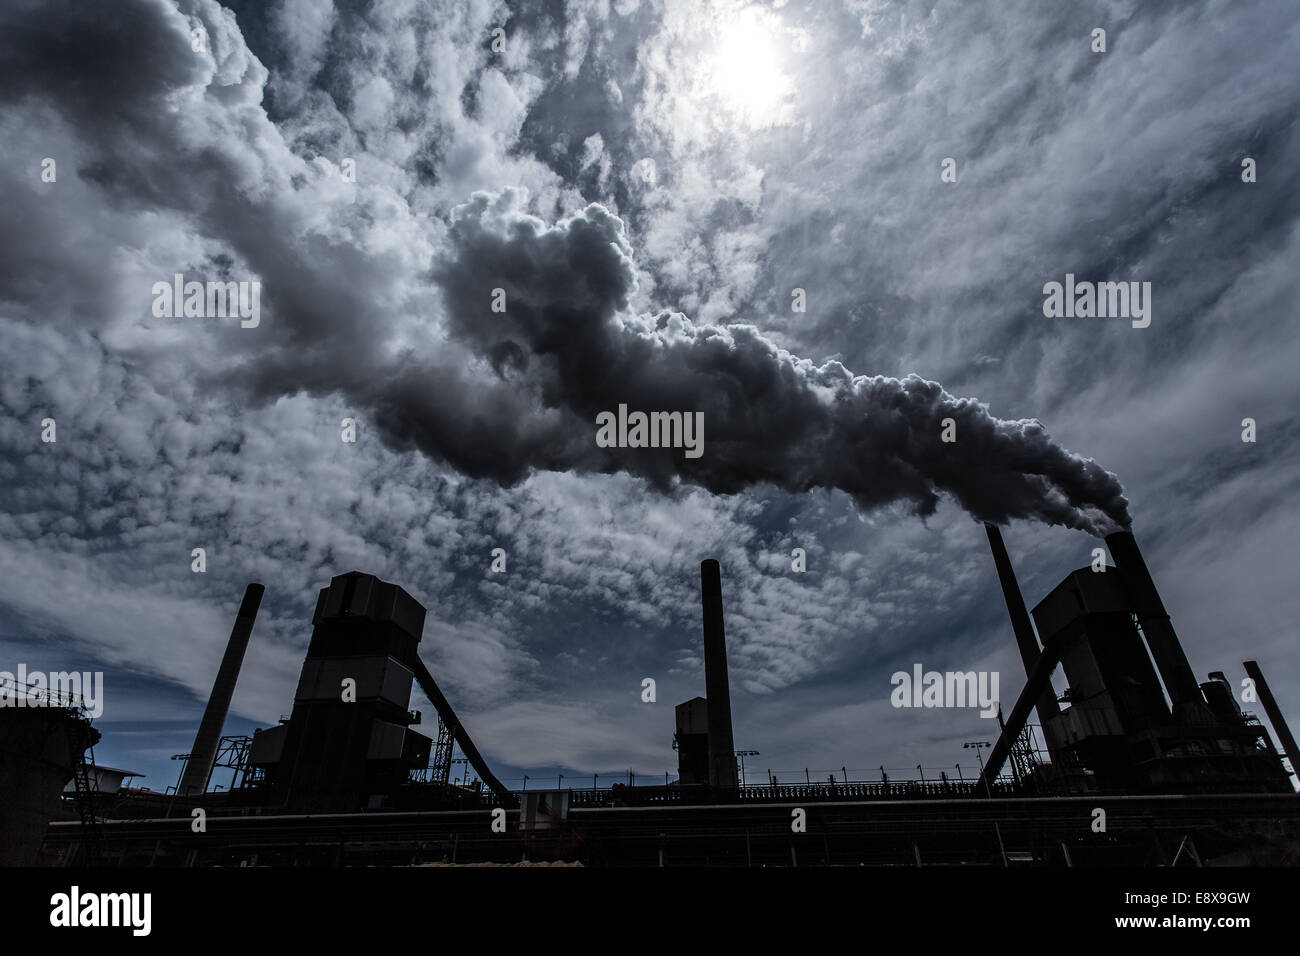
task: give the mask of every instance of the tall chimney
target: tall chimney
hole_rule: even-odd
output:
[[[735,788],[738,784],[734,748],[726,654],[720,573],[720,566],[717,560],[707,559],[701,563],[704,650],[708,725],[709,782],[712,787]]]
[[[1008,611],[1027,676],[1032,673],[1041,655],[1037,639],[999,529],[991,523],[984,523],[987,533]],[[1050,746],[1053,742],[1046,729],[1048,720],[1061,712],[1050,681],[1036,700],[1036,707],[1039,721]]]
[[[264,591],[264,585],[252,582],[247,587],[222,661],[178,790],[178,796],[196,795],[205,792],[215,761],[223,727],[245,653]]]
[[[1256,661],[1244,661],[1242,665],[1253,682],[1260,702],[1262,704],[1277,737],[1284,750],[1284,755],[1290,760],[1292,771],[1300,781],[1300,751],[1285,719]]]
[[[1119,531],[1106,536],[1105,540],[1123,581],[1142,631],[1170,698],[1174,715],[1182,721],[1197,724],[1213,723],[1214,719],[1207,705],[1134,537],[1129,531]]]

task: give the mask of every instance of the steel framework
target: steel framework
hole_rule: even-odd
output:
[[[455,747],[455,736],[457,727],[454,721],[449,724],[440,714],[439,719],[439,732],[429,770],[429,782],[443,786],[447,785],[449,778],[453,752]]]

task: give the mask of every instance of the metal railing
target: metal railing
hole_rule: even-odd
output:
[[[0,707],[45,707],[70,710],[82,717],[89,717],[89,711],[85,704],[84,696],[55,690],[46,686],[39,686],[30,683],[22,684],[15,680],[0,677]]]
[[[634,786],[616,784],[608,788],[568,788],[570,808],[578,809],[623,806],[648,807],[666,805],[700,805],[714,803],[749,803],[864,801],[935,800],[1026,795],[1026,791],[1009,778],[999,778],[988,791],[976,780],[905,780],[878,782],[768,784],[713,790],[708,788],[676,785]],[[447,803],[461,809],[487,808],[500,805],[501,799],[486,789],[480,792],[448,787]]]

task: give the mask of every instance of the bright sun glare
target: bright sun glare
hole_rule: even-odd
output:
[[[751,126],[769,125],[779,120],[782,106],[791,89],[791,81],[781,70],[787,49],[780,42],[780,25],[751,8],[734,19],[723,23],[717,48],[708,66],[711,87],[724,105]]]

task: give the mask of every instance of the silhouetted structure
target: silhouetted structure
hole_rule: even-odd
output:
[[[719,562],[711,558],[701,562],[701,580],[707,712],[707,729],[709,764],[709,784],[714,788],[734,789],[738,784],[732,725]]]
[[[493,775],[417,653],[427,610],[402,588],[356,571],[334,577],[328,587],[321,590],[313,620],[314,629],[296,692],[293,711],[287,723],[254,735],[249,761],[263,773],[271,802],[288,809],[351,810],[388,806],[409,781],[412,772],[428,766],[432,739],[408,726],[421,718],[408,710],[413,679],[418,682],[476,770],[495,794],[509,794]]]
[[[312,623],[314,627],[288,723],[254,735],[251,762],[264,771],[275,804],[291,809],[350,810],[383,805],[383,796],[397,789],[414,769],[427,765],[432,740],[407,726],[415,720],[408,707],[419,640],[426,610],[401,588],[357,571],[337,576],[320,593]]]
[[[1142,631],[1171,701],[1173,714],[1181,724],[1211,726],[1214,720],[1200,693],[1198,684],[1144,560],[1131,532],[1121,531],[1108,535],[1105,540],[1118,569],[1137,625]]]
[[[1252,660],[1243,662],[1243,667],[1253,682],[1258,698],[1264,709],[1282,746],[1285,755],[1290,762],[1292,772],[1300,779],[1300,751],[1285,719],[1257,662]]]
[[[6,706],[0,709],[0,866],[33,866],[48,826],[59,807],[60,796],[69,780],[75,782],[74,798],[79,811],[89,808],[83,801],[88,800],[84,751],[100,740],[100,734],[72,702],[57,702],[40,706]],[[94,840],[93,819],[82,813],[79,837],[82,844]],[[27,694],[27,688],[14,688],[10,692]]]
[[[222,738],[216,764],[235,768],[236,789],[196,797],[223,821],[198,835],[162,794],[135,795],[114,807],[113,860],[128,864],[401,862],[448,856],[467,861],[546,856],[600,863],[725,863],[734,865],[828,863],[1008,862],[1010,856],[1043,864],[1115,863],[1167,864],[1196,854],[1222,862],[1300,864],[1300,802],[1265,728],[1240,710],[1227,679],[1218,671],[1198,686],[1132,535],[1110,536],[1119,567],[1076,569],[1027,612],[1000,533],[990,525],[988,537],[1027,680],[978,779],[844,780],[737,786],[719,564],[709,559],[700,566],[706,697],[695,697],[674,708],[679,780],[671,784],[548,791],[522,801],[496,779],[417,653],[426,610],[401,588],[357,571],[338,576],[321,592],[291,718],[251,738]],[[438,712],[444,742],[438,765],[428,768],[431,740],[408,727],[419,719],[407,710],[412,682],[417,680]],[[51,823],[46,848],[64,856],[95,828],[83,820]],[[1257,664],[1245,663],[1290,758],[1296,747]],[[447,785],[453,737],[486,787]],[[807,822],[821,837],[793,842],[787,816],[772,804],[816,807]],[[1078,821],[1087,819],[1099,791],[1108,794],[1107,840],[1098,842]],[[1037,708],[1051,760],[1039,762],[1024,731]],[[1061,707],[1049,680],[1059,665],[1071,685]],[[489,825],[505,808],[510,839]],[[1017,765],[1012,779],[999,775],[1014,746]],[[219,678],[214,698],[229,700],[229,686]]]
[[[183,796],[201,794],[206,790],[213,768],[225,721],[264,591],[263,585],[251,582],[247,587],[190,754],[177,792]]]
[[[1220,694],[1215,708],[1206,703],[1132,534],[1124,531],[1106,537],[1119,567],[1083,568],[1072,572],[1032,610],[1042,648],[1037,657],[1024,653],[1029,679],[986,763],[981,780],[994,780],[1001,771],[1010,743],[1023,729],[1030,710],[1051,691],[1050,676],[1059,662],[1069,682],[1069,706],[1042,721],[1055,763],[1074,776],[1073,784],[1126,793],[1292,792],[1291,785],[1262,727],[1225,706]],[[989,534],[1005,590],[1010,569],[999,535]],[[1142,637],[1155,660],[1173,705],[1167,705]]]
[[[999,529],[991,523],[986,523],[985,527],[1019,651],[1027,675],[1032,673],[1042,655],[1008,554]],[[1043,689],[1035,703],[1040,725],[1044,727],[1053,726],[1052,722],[1061,712],[1050,682]],[[1053,760],[1057,759],[1058,749],[1054,734],[1045,741]]]
[[[676,706],[674,746],[678,753],[678,770],[679,784],[684,786],[707,785],[709,781],[708,701],[702,697],[695,697]]]

